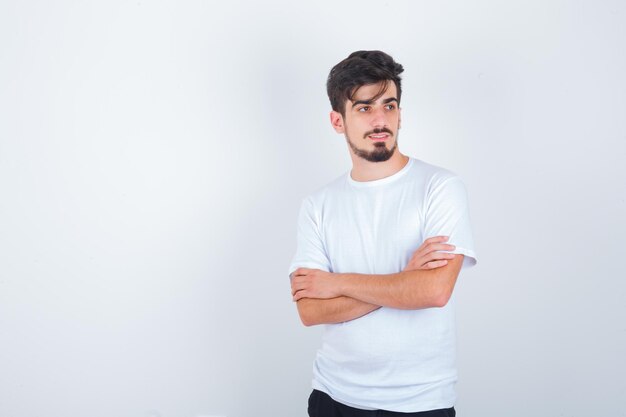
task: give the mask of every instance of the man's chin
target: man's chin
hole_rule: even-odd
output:
[[[379,146],[376,148],[382,148],[384,149],[379,149],[369,152],[361,157],[371,162],[384,162],[390,159],[393,155],[395,151],[395,147],[391,150],[384,146]]]
[[[357,148],[349,139],[346,135],[347,142],[352,149],[355,154],[359,157],[370,162],[384,162],[390,159],[393,155],[396,150],[397,146],[397,142],[394,142],[391,149],[388,148],[388,141],[379,141],[372,143],[375,149],[371,150],[366,150]]]
[[[376,163],[379,162],[384,162],[388,160],[392,157],[392,153],[387,153],[383,154],[375,154],[370,156],[370,158],[366,158],[368,161]]]

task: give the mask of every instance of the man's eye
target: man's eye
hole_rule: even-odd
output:
[[[363,112],[367,111],[371,108],[369,106],[365,106],[358,109],[360,110],[358,111]]]
[[[388,110],[392,110],[395,109],[395,105],[393,104],[388,104],[387,107]]]

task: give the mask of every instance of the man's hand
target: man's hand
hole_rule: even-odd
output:
[[[293,301],[297,301],[304,298],[328,299],[338,297],[341,295],[333,281],[332,273],[317,269],[299,268],[292,273],[291,287],[292,291]]]
[[[426,239],[423,243],[414,253],[403,271],[407,271],[420,269],[425,270],[438,268],[447,265],[449,260],[453,259],[455,254],[442,252],[438,251],[450,251],[455,249],[456,246],[444,243],[448,240],[448,236],[437,236]]]

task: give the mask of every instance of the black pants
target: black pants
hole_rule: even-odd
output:
[[[308,407],[308,413],[310,417],[455,417],[456,413],[454,408],[425,411],[421,412],[407,413],[397,412],[382,410],[363,410],[347,406],[333,400],[330,396],[323,392],[314,389],[309,398]]]

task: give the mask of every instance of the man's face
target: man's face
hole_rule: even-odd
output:
[[[397,147],[397,138],[400,125],[400,111],[397,98],[397,90],[394,82],[389,81],[385,92],[375,100],[372,100],[380,91],[384,83],[365,85],[357,90],[352,101],[347,100],[345,107],[345,117],[337,112],[331,112],[331,121],[336,131],[344,134],[349,145],[355,155],[371,162],[381,162],[390,159]]]

